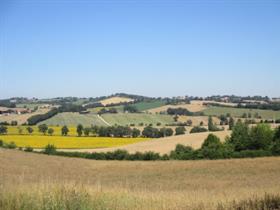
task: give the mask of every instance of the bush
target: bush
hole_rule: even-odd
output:
[[[181,126],[180,127],[176,127],[175,131],[175,135],[181,135],[185,134],[186,129],[184,128],[186,127]]]
[[[11,143],[4,144],[4,147],[8,149],[13,149],[17,148],[17,145],[13,142],[9,142]]]
[[[0,147],[3,147],[4,145],[4,144],[3,140],[0,140]]]
[[[190,131],[190,133],[194,133],[207,132],[208,130],[206,128],[198,126],[193,127]]]
[[[44,152],[46,154],[51,155],[56,153],[56,147],[53,145],[49,144],[45,147]]]
[[[33,148],[29,146],[25,148],[24,151],[27,152],[33,152]]]

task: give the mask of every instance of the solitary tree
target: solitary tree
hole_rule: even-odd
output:
[[[90,128],[87,127],[83,129],[84,133],[85,136],[89,136],[90,132],[91,132],[91,128]]]
[[[0,134],[7,134],[7,127],[3,125],[0,125]]]
[[[82,136],[83,130],[83,126],[80,124],[78,125],[76,130],[79,137]]]
[[[54,132],[54,129],[53,128],[49,128],[48,130],[48,134],[52,136]]]
[[[38,126],[39,132],[43,133],[45,135],[48,129],[48,126],[46,124],[42,124]]]
[[[69,131],[68,127],[65,125],[61,128],[61,132],[62,136],[67,136]]]
[[[26,129],[29,134],[32,134],[34,130],[33,129],[32,127],[27,127]]]

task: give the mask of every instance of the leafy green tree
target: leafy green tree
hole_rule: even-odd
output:
[[[19,125],[18,130],[19,135],[22,135],[23,131],[23,130]]]
[[[269,149],[273,141],[273,132],[269,125],[267,124],[259,124],[256,126],[251,128],[249,135],[250,135],[249,141],[248,144],[248,149],[258,150],[261,149],[265,150]]]
[[[216,124],[215,126],[213,120],[211,116],[209,116],[208,121],[208,130],[211,131],[219,131],[220,129],[216,127]]]
[[[45,135],[48,129],[48,126],[46,124],[42,124],[38,126],[39,132],[43,133]]]
[[[175,130],[175,135],[181,135],[185,134],[186,129],[185,128],[184,126],[178,126],[180,127],[176,127]]]
[[[201,150],[204,157],[205,158],[209,159],[213,159],[222,158],[223,156],[223,145],[218,137],[212,134],[209,134],[202,145]]]
[[[0,125],[0,134],[7,134],[7,127],[3,125]]]
[[[152,126],[148,126],[144,128],[142,132],[142,134],[144,137],[153,138],[158,138],[160,137],[160,133],[158,129],[156,128],[150,127]]]
[[[11,126],[17,126],[18,124],[18,122],[16,121],[11,121]]]
[[[234,120],[231,116],[229,120],[229,130],[232,130],[234,126]]]
[[[135,106],[129,105],[125,105],[123,109],[125,113],[126,112],[133,113],[137,113],[138,111],[137,107]]]
[[[232,131],[231,136],[229,140],[229,144],[230,142],[233,146],[235,151],[238,151],[245,150],[248,148],[249,134],[249,128],[247,124],[240,122],[242,121],[237,121],[237,122],[233,128]]]
[[[91,128],[86,127],[86,129],[85,127],[83,131],[85,136],[89,136],[90,132],[91,132]]]
[[[54,129],[52,128],[48,128],[48,133],[51,137],[53,135],[54,131]]]
[[[274,141],[279,140],[280,142],[280,126],[278,126],[275,130],[273,141],[274,139]]]
[[[83,132],[83,127],[80,123],[79,125],[78,123],[76,131],[79,137],[82,136]]]
[[[29,134],[32,134],[34,130],[33,129],[32,127],[27,127],[26,129]]]
[[[159,131],[160,138],[161,137],[172,136],[173,134],[173,130],[170,128],[161,128]]]
[[[61,128],[61,135],[63,136],[67,136],[69,131],[68,127],[65,125]]]
[[[139,129],[135,128],[133,128],[132,131],[132,137],[135,138],[141,135],[139,134],[141,133]]]
[[[208,130],[206,128],[198,126],[193,127],[190,131],[190,133],[194,133],[207,132]]]

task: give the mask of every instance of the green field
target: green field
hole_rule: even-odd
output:
[[[81,124],[85,126],[97,125],[100,126],[105,126],[106,124],[98,118],[98,116],[94,114],[83,114],[66,112],[64,113],[60,113],[51,118],[41,122],[39,124],[55,125],[59,125],[61,126],[65,125],[70,126],[76,126],[79,124]]]
[[[16,104],[16,107],[19,108],[25,108],[34,109],[36,107],[42,106],[42,104],[34,103],[23,103],[19,104]]]
[[[165,105],[165,102],[160,100],[154,100],[156,101],[146,102],[140,102],[133,105],[140,111],[144,111],[146,110],[155,108],[160,107]]]
[[[280,111],[265,110],[255,109],[234,108],[228,107],[220,107],[212,106],[214,107],[207,108],[207,109],[203,111],[205,115],[219,116],[219,115],[228,113],[235,117],[241,117],[243,113],[251,113],[252,117],[254,117],[255,113],[257,113],[264,119],[280,119]]]
[[[144,125],[153,124],[154,126],[158,123],[160,123],[163,125],[167,124],[172,123],[174,122],[173,117],[169,115],[150,114],[140,113],[120,113],[116,114],[104,114],[103,113],[102,118],[110,124],[112,125],[116,124],[120,125],[124,125],[135,124],[136,126],[140,123],[144,123]]]

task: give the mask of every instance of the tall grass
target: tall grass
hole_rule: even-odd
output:
[[[72,185],[60,185],[46,184],[31,186],[23,186],[11,189],[0,188],[0,209],[7,210],[88,210],[152,210],[181,210],[185,209],[194,210],[275,210],[280,209],[280,195],[266,194],[261,197],[252,196],[251,198],[238,201],[231,201],[212,203],[195,203],[177,204],[175,198],[175,201],[155,197],[140,193],[136,196],[126,191],[119,190],[111,191],[104,191],[101,189],[91,189],[88,187]]]

